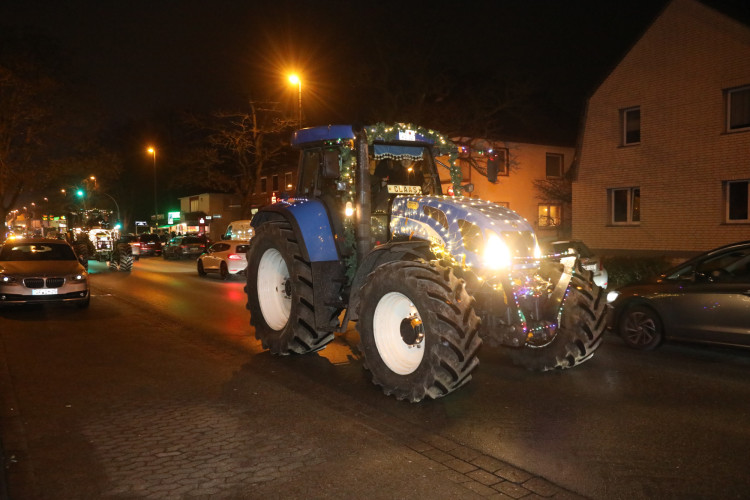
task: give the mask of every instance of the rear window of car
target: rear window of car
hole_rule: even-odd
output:
[[[160,241],[159,236],[155,234],[144,234],[139,237],[141,241],[151,241],[156,242]]]
[[[196,237],[187,237],[183,238],[182,243],[187,244],[202,244],[203,242],[200,238]]]
[[[237,245],[236,250],[237,253],[247,253],[248,249],[249,249],[249,245],[244,244],[242,245]]]

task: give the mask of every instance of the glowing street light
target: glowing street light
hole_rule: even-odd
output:
[[[298,114],[299,128],[302,129],[302,98],[301,85],[301,81],[300,77],[296,74],[292,74],[288,77],[290,83],[298,85]]]
[[[155,225],[158,226],[158,216],[157,193],[157,182],[156,159],[156,149],[152,146],[148,146],[147,152],[153,156],[154,181],[154,217]]]

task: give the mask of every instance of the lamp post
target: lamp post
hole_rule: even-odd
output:
[[[158,216],[157,193],[157,182],[156,159],[156,149],[152,146],[147,148],[147,152],[153,156],[154,181],[154,216],[155,226],[158,226]]]
[[[299,128],[302,129],[302,99],[301,84],[301,80],[297,74],[293,74],[289,76],[289,82],[298,86],[298,116]]]

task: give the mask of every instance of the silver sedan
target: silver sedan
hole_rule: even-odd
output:
[[[89,276],[70,244],[63,240],[47,239],[16,239],[6,241],[0,249],[0,304],[19,304],[61,302],[73,303],[81,307],[88,307],[90,299],[89,290]]]

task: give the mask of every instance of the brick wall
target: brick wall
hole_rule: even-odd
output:
[[[723,180],[750,178],[750,132],[726,133],[724,89],[750,84],[750,29],[694,0],[674,0],[590,98],[581,146],[578,178],[573,187],[573,234],[593,248],[602,249],[665,251],[701,251],[729,242],[750,238],[750,225],[724,224]],[[641,221],[639,225],[624,227],[610,225],[607,189],[634,186],[641,189]],[[639,105],[641,112],[641,141],[639,145],[621,146],[620,110]]]

